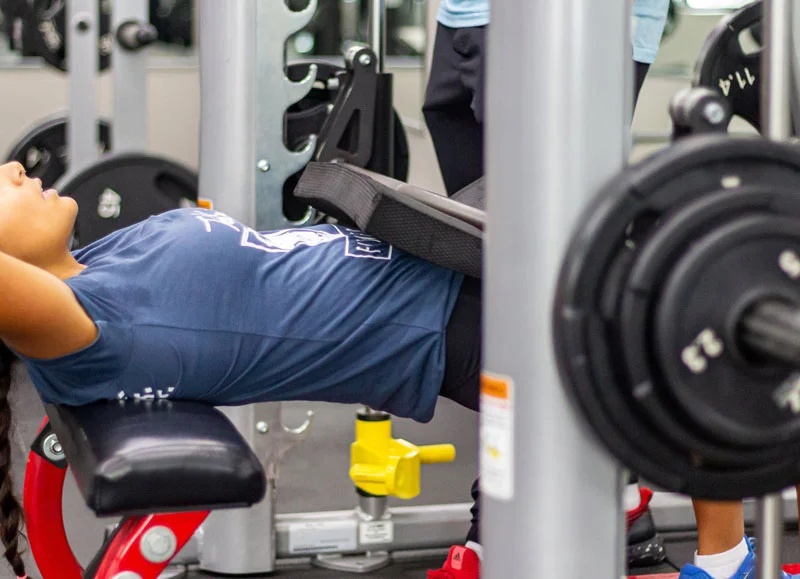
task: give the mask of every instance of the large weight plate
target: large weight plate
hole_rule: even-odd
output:
[[[66,117],[59,116],[40,123],[23,136],[14,146],[7,156],[8,161],[19,161],[26,169],[28,176],[41,179],[44,189],[51,188],[67,172],[69,162],[68,158],[67,135],[68,122]],[[105,121],[98,121],[98,150],[103,155],[111,150],[110,124]]]
[[[800,185],[800,154],[794,149],[775,143],[713,135],[687,139],[629,169],[613,180],[587,209],[565,257],[556,294],[553,322],[557,361],[565,388],[576,406],[601,441],[626,466],[665,489],[707,499],[728,500],[774,492],[800,482],[800,463],[790,448],[727,445],[697,427],[685,413],[675,412],[677,402],[664,397],[665,375],[646,357],[636,369],[625,352],[632,344],[623,337],[622,303],[626,293],[640,291],[630,279],[631,271],[638,264],[652,239],[685,207],[712,194],[741,191],[753,187],[763,190],[796,190]],[[638,400],[649,395],[661,403],[661,410],[671,417],[674,424],[657,423]],[[800,213],[800,199],[778,195],[768,204],[777,212]],[[643,317],[626,321],[645,329],[642,340],[654,344],[649,329],[654,307],[645,307]],[[713,446],[721,455],[712,460],[703,454],[703,447]],[[724,461],[724,454],[735,449],[738,460]],[[655,305],[656,294],[648,303]]]
[[[30,40],[33,51],[52,66],[62,71],[67,71],[67,33],[66,29],[67,7],[68,0],[33,0],[29,15],[25,21],[25,38]],[[98,11],[99,35],[96,28],[91,32],[98,36],[99,70],[103,71],[109,68],[114,41],[111,29],[111,0],[98,0]]]
[[[75,249],[85,246],[115,231],[169,210],[196,205],[198,190],[198,177],[195,173],[178,164],[161,158],[138,154],[111,155],[71,177],[59,189],[60,195],[73,197],[77,201],[79,208],[75,229]]]
[[[762,3],[758,0],[723,18],[706,39],[696,62],[693,79],[693,86],[707,87],[718,91],[729,100],[733,114],[742,118],[760,131],[760,111],[761,47],[750,53],[745,51],[740,38],[742,34],[755,26],[760,26],[763,14]]]

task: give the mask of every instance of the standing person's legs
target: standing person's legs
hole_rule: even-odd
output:
[[[743,507],[741,501],[725,502],[715,502],[695,500],[693,506],[698,527],[698,556],[706,556],[712,554],[725,552],[733,548],[742,541],[745,532],[744,525]]]
[[[754,559],[751,546],[745,536],[742,501],[718,502],[692,500],[698,529],[698,548],[695,554],[693,564],[684,566],[679,577],[697,579],[743,579],[751,576],[754,569]]]
[[[486,27],[454,29],[438,24],[432,63],[423,109],[425,120],[433,142],[447,194],[451,195],[481,177],[484,172],[483,139],[484,65]]]

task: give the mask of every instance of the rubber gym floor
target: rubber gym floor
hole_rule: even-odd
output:
[[[290,427],[301,423],[308,408],[316,412],[314,428],[310,439],[290,452],[281,466],[278,495],[278,513],[349,509],[354,506],[355,496],[347,475],[349,466],[348,451],[352,438],[355,407],[298,403],[284,404],[284,420]],[[422,495],[411,501],[392,501],[394,505],[427,505],[470,501],[469,490],[476,473],[478,438],[477,415],[443,399],[432,422],[422,425],[406,420],[393,420],[394,435],[419,444],[450,442],[457,446],[457,457],[453,463],[423,467]],[[18,372],[11,391],[15,430],[13,442],[13,473],[16,493],[21,494],[27,452],[44,414],[41,404],[24,372]],[[114,520],[98,520],[84,504],[69,476],[64,498],[65,526],[73,549],[80,562],[86,566],[102,542],[104,528]],[[401,557],[389,568],[364,576],[385,579],[425,579],[427,569],[440,567],[446,551],[421,553],[412,558]],[[665,534],[669,559],[674,566],[664,565],[654,568],[636,570],[637,575],[675,573],[676,568],[691,560],[696,544],[694,532]],[[283,566],[272,577],[296,577],[300,579],[315,579],[355,576],[299,564]],[[800,544],[796,529],[789,529],[784,540],[784,562],[800,562]],[[193,570],[173,576],[188,579],[208,578],[212,576]],[[0,579],[14,579],[14,575],[4,561],[0,561]],[[33,577],[40,576],[30,555],[26,553],[27,572]],[[526,576],[524,570],[520,570],[520,577]]]
[[[442,558],[438,556],[417,559],[399,563],[382,571],[364,576],[365,577],[385,579],[425,579],[427,569],[440,565]],[[669,533],[665,537],[667,544],[668,560],[677,567],[691,561],[696,547],[696,536],[694,532]],[[288,577],[300,579],[323,579],[347,577],[357,577],[353,575],[347,575],[321,569],[311,569],[307,567],[290,567],[270,576],[277,577]],[[797,536],[797,529],[787,529],[787,535],[784,539],[783,562],[800,562],[800,541]],[[636,577],[650,577],[650,579],[672,579],[677,577],[676,568],[670,565],[662,565],[657,567],[634,570]],[[210,576],[201,573],[187,572],[181,579],[205,579]],[[519,577],[524,577],[525,573],[520,572]]]
[[[667,543],[668,561],[673,565],[667,564],[651,568],[636,569],[634,573],[637,578],[643,576],[652,579],[677,579],[676,567],[691,561],[696,547],[696,534],[693,532],[667,533],[665,539]],[[433,557],[422,557],[406,561],[399,561],[391,567],[363,577],[386,579],[424,579],[428,568],[436,568],[442,561],[441,555]],[[323,579],[357,576],[343,574],[321,569],[313,569],[306,566],[293,566],[282,569],[270,577],[288,577],[300,579]],[[796,528],[787,529],[787,535],[784,539],[783,554],[783,562],[800,562],[800,543]],[[182,579],[207,579],[209,575],[190,571],[178,577]],[[523,572],[520,577],[526,576]]]

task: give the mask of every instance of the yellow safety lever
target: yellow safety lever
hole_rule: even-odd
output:
[[[357,414],[355,433],[355,440],[351,446],[351,460],[350,477],[359,489],[374,496],[394,496],[404,499],[410,499],[419,495],[421,464],[452,462],[455,458],[455,447],[450,444],[444,444],[417,446],[405,440],[392,438],[391,415],[366,409]]]

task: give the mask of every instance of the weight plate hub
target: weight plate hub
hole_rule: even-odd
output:
[[[76,174],[58,188],[60,195],[74,197],[79,207],[74,234],[74,248],[83,247],[115,231],[144,220],[151,216],[181,207],[196,206],[198,191],[198,175],[176,163],[161,158],[138,154],[111,155]]]
[[[789,369],[756,364],[739,350],[733,339],[735,316],[757,292],[770,292],[800,303],[800,288],[780,267],[778,257],[800,249],[800,153],[791,147],[755,139],[737,139],[715,135],[687,139],[621,173],[601,193],[587,211],[565,257],[556,295],[554,325],[557,362],[567,391],[600,440],[629,468],[664,488],[700,498],[727,500],[777,491],[800,481],[800,463],[787,446],[798,442],[798,419],[786,408],[778,408],[769,398],[793,376]],[[705,377],[684,368],[686,359],[698,369],[694,345],[706,359]],[[793,231],[787,223],[799,220]]]
[[[751,217],[742,217],[715,229],[696,242],[672,268],[656,308],[654,335],[660,365],[679,405],[698,424],[714,436],[730,444],[755,447],[797,442],[800,437],[800,417],[780,405],[777,395],[787,381],[793,381],[792,372],[781,367],[757,363],[740,349],[736,339],[737,319],[758,298],[781,298],[797,303],[799,283],[780,267],[785,255],[797,257],[800,250],[800,217],[789,218],[768,214],[757,214]]]
[[[762,4],[760,0],[740,9],[723,18],[706,39],[695,66],[693,85],[715,89],[729,100],[733,114],[742,118],[760,131],[760,88],[762,48],[758,44],[753,52],[747,53],[742,44],[742,32],[753,30],[754,26],[759,33],[751,36],[754,45],[760,36],[760,27],[763,13]]]
[[[68,124],[67,117],[60,116],[41,123],[27,133],[12,149],[6,158],[10,161],[18,161],[25,167],[28,176],[41,179],[45,189],[51,188],[65,173],[68,167],[67,129]],[[98,124],[98,148],[101,155],[111,150],[110,123],[101,120]]]

